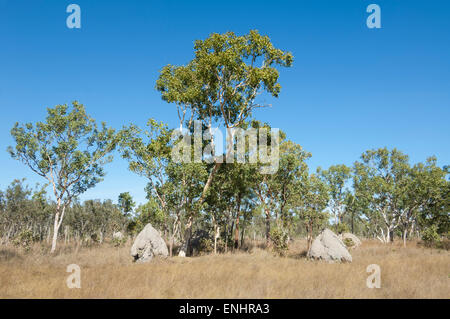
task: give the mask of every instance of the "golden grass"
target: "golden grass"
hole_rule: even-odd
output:
[[[26,254],[10,247],[0,247],[0,298],[450,298],[450,251],[421,248],[414,243],[409,243],[409,247],[403,248],[400,243],[386,245],[366,240],[361,247],[351,252],[353,256],[353,264],[332,264],[306,260],[301,253],[305,248],[304,241],[297,241],[291,246],[288,257],[276,257],[270,252],[256,248],[248,252],[231,253],[215,256],[210,255],[190,258],[175,257],[143,264],[132,264],[129,254],[129,245],[119,248],[111,247],[106,244],[101,247],[74,249],[70,247],[61,248],[56,256],[48,256],[47,247],[37,248]],[[366,285],[366,269],[369,264],[378,264],[381,268],[381,289],[369,289]],[[70,264],[78,264],[81,268],[81,289],[69,289],[66,285],[67,274],[66,267]]]

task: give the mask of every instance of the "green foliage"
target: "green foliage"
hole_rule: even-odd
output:
[[[334,224],[332,228],[334,232],[339,234],[346,233],[350,231],[348,225],[344,223],[339,223],[338,225]]]
[[[366,207],[364,213],[367,218],[369,229],[385,242],[390,239],[389,234],[399,229],[403,232],[407,231],[413,223],[418,221],[423,225],[431,224],[434,219],[441,218],[440,225],[448,225],[449,218],[445,206],[446,196],[445,189],[448,182],[445,178],[448,172],[436,166],[436,158],[432,157],[428,159],[425,164],[419,163],[411,167],[408,161],[408,156],[396,149],[390,150],[383,148],[365,152],[361,157],[362,161],[355,163],[354,185],[355,195],[361,205]]]
[[[118,140],[114,130],[106,127],[104,122],[99,129],[94,119],[88,116],[83,105],[75,101],[71,109],[66,105],[59,105],[47,109],[48,114],[45,122],[29,123],[20,126],[17,122],[10,131],[15,143],[15,147],[8,147],[8,151],[12,157],[27,165],[33,172],[46,179],[52,187],[56,203],[54,219],[55,217],[56,230],[51,252],[55,252],[57,235],[65,214],[65,210],[75,198],[94,186],[101,181],[104,175],[103,166],[107,163],[112,161],[111,153],[116,147]]]
[[[317,170],[318,176],[326,183],[329,196],[329,206],[331,211],[335,218],[335,223],[338,224],[342,221],[345,210],[346,200],[349,192],[346,188],[347,183],[351,177],[351,169],[344,165],[334,165],[330,166],[328,170],[321,170],[320,167]]]
[[[355,244],[351,238],[345,238],[343,241],[347,248],[348,247],[350,248],[353,247]]]
[[[88,116],[83,105],[73,101],[71,111],[67,105],[57,105],[56,107],[47,109],[48,115],[45,122],[29,123],[20,126],[17,122],[10,132],[16,145],[7,149],[13,158],[18,160],[29,166],[32,171],[47,179],[49,183],[55,186],[55,194],[57,200],[69,200],[83,193],[88,189],[94,187],[104,177],[103,165],[111,161],[113,157],[108,155],[116,147],[117,141],[114,130],[106,127],[105,123],[101,123],[101,129],[97,125],[95,120]]]
[[[148,202],[144,204],[139,206],[136,210],[136,218],[134,219],[135,225],[133,229],[133,233],[139,233],[149,222],[154,227],[159,229],[163,228],[166,222],[167,217],[164,211],[160,207],[156,199],[151,197]]]
[[[36,239],[33,235],[32,231],[28,229],[27,229],[20,232],[13,242],[15,246],[23,248],[25,251],[29,251],[31,249],[31,245],[36,241]]]
[[[125,237],[121,238],[113,237],[111,241],[111,243],[112,243],[114,247],[122,247],[127,241],[127,239]]]
[[[435,224],[423,230],[422,235],[422,239],[426,246],[429,247],[437,246],[441,241],[441,238],[437,232],[438,228]]]
[[[25,185],[23,180],[14,180],[7,188],[4,192],[0,190],[0,233],[10,238],[17,238],[22,231],[30,230],[37,235],[37,240],[42,240],[45,238],[47,229],[52,226],[54,208],[52,203],[49,203],[46,197],[45,188],[38,185],[34,190]]]
[[[270,233],[270,237],[272,241],[273,247],[274,252],[278,255],[281,256],[285,256],[287,252],[288,248],[288,237],[289,239],[287,232],[279,228],[273,228]]]
[[[329,215],[324,212],[327,208],[335,218],[334,229],[337,233],[349,231],[348,225],[365,227],[365,235],[389,238],[390,233],[405,233],[414,226],[423,231],[423,241],[434,246],[441,236],[450,232],[450,183],[448,179],[449,167],[439,168],[435,157],[411,167],[407,155],[395,149],[380,148],[364,152],[352,169],[344,165],[334,165],[325,170],[318,169],[316,174],[310,174],[306,161],[312,156],[299,145],[287,139],[284,132],[280,132],[278,169],[272,174],[261,174],[262,162],[247,164],[237,163],[221,165],[213,160],[196,163],[177,163],[171,156],[178,140],[172,140],[173,131],[165,123],[150,119],[145,130],[132,124],[117,133],[103,123],[98,126],[77,101],[70,106],[60,105],[48,109],[46,121],[15,126],[10,130],[16,146],[7,148],[11,156],[27,165],[33,172],[46,179],[53,191],[54,201],[48,200],[45,185],[34,190],[24,186],[22,181],[14,181],[4,192],[0,191],[0,233],[7,238],[14,238],[17,245],[28,247],[33,239],[31,234],[37,234],[37,240],[44,240],[50,233],[54,223],[65,228],[68,236],[98,241],[118,230],[137,233],[148,223],[177,239],[190,237],[192,229],[202,229],[223,234],[218,240],[219,252],[224,246],[231,247],[239,236],[244,237],[246,228],[271,239],[276,253],[283,256],[287,250],[287,240],[294,231],[307,233],[309,243],[315,233],[328,225]],[[213,33],[207,39],[195,41],[193,59],[182,66],[168,65],[162,68],[155,86],[164,100],[177,106],[180,128],[186,128],[192,138],[194,120],[201,121],[202,129],[210,131],[213,127],[271,129],[270,125],[251,119],[254,110],[265,105],[258,102],[257,97],[262,94],[278,98],[280,93],[279,68],[292,66],[293,54],[275,47],[268,37],[254,30],[240,37],[232,32],[221,34]],[[111,152],[118,146],[121,154],[128,162],[131,171],[147,178],[147,203],[140,205],[131,217],[135,204],[129,192],[120,193],[117,206],[110,201],[77,201],[77,197],[100,182],[105,174],[103,166],[112,160]],[[206,252],[212,251],[214,241],[208,236],[198,238],[196,249]],[[269,132],[266,137],[270,147],[274,143]],[[114,238],[112,244],[119,246],[124,242]],[[353,176],[353,189],[347,185]],[[245,160],[251,156],[246,149]]]
[[[133,201],[132,196],[128,193],[130,192],[125,192],[120,194],[119,193],[118,202],[118,206],[126,217],[132,210],[135,205],[135,202]]]
[[[260,35],[255,29],[248,34],[243,36],[238,36],[231,32],[221,34],[213,33],[207,39],[195,41],[194,50],[194,59],[182,66],[167,65],[162,70],[156,84],[157,90],[161,92],[162,99],[170,103],[174,103],[185,111],[191,109],[196,118],[200,120],[221,120],[228,128],[241,124],[251,114],[253,109],[260,106],[254,102],[257,95],[264,91],[276,97],[280,94],[281,86],[278,82],[279,73],[275,66],[291,67],[294,58],[291,53],[275,48],[268,37]],[[183,121],[185,112],[180,120]]]
[[[213,251],[214,249],[214,241],[210,238],[201,238],[199,242],[199,251],[206,253],[209,253]]]

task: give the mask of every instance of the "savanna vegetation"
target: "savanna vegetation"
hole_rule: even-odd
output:
[[[350,297],[421,297],[431,281],[438,285],[449,257],[447,250],[450,232],[450,166],[438,166],[436,157],[430,156],[425,162],[411,163],[407,155],[397,149],[378,148],[366,150],[351,166],[339,164],[311,171],[308,167],[309,152],[293,141],[281,129],[279,142],[273,139],[271,126],[256,119],[252,114],[255,109],[268,106],[259,102],[260,95],[276,97],[281,93],[280,71],[293,65],[293,55],[274,46],[268,37],[252,30],[248,35],[238,36],[233,33],[217,34],[195,42],[193,59],[182,66],[168,65],[161,69],[156,88],[178,114],[180,134],[163,123],[151,118],[145,128],[132,125],[114,129],[91,118],[82,104],[60,105],[47,109],[47,118],[41,122],[14,125],[11,131],[15,144],[8,149],[11,156],[20,161],[33,173],[41,176],[44,184],[31,188],[22,180],[16,180],[0,193],[1,283],[0,297],[22,296],[25,290],[30,296],[93,297],[105,291],[113,297],[325,297],[334,295],[334,291],[318,289],[322,280],[339,281],[338,295]],[[403,268],[405,277],[412,275],[421,284],[411,292],[402,278],[391,274],[391,292],[375,293],[362,292],[366,282],[353,283],[353,265],[333,265],[329,273],[322,271],[325,266],[303,260],[299,254],[308,249],[315,235],[326,226],[337,233],[350,232],[369,240],[366,248],[355,252],[357,265],[386,262],[385,269]],[[217,255],[188,259],[173,258],[150,265],[162,277],[152,277],[150,268],[132,268],[148,273],[147,282],[157,290],[139,289],[132,291],[120,285],[132,278],[126,256],[130,241],[148,222],[158,229],[169,246],[170,256]],[[79,201],[79,196],[103,180],[107,165],[115,155],[129,161],[129,171],[147,179],[147,202],[136,207],[131,195],[124,189],[117,199]],[[50,275],[59,264],[80,258],[88,265],[87,276],[94,280],[81,292],[64,292],[55,286],[59,275]],[[239,146],[235,139],[243,130],[263,128],[257,142],[269,146],[255,155],[245,146],[244,157],[233,162],[223,160],[232,156]],[[199,276],[210,276],[211,281],[229,283],[230,290],[212,290],[193,284],[183,291],[177,278],[190,271],[192,282]],[[31,286],[10,286],[13,278],[21,278],[32,265],[45,267]],[[176,160],[181,142],[188,138],[201,143],[201,161],[195,161],[196,151],[193,146],[183,161]],[[230,138],[224,153],[216,154],[215,128],[222,128]],[[268,173],[266,157],[276,151],[278,155],[277,170]],[[312,276],[307,280],[285,270],[282,278],[277,270],[291,268]],[[259,282],[262,272],[267,280],[246,289],[237,288],[238,282]],[[30,264],[26,262],[38,249],[43,256]],[[448,290],[443,287],[433,291],[436,296],[448,296]],[[208,138],[197,137],[194,125],[199,125]],[[127,236],[122,240],[113,240],[112,234],[119,231]],[[25,265],[12,269],[12,262],[20,260]],[[271,253],[253,249],[256,243]],[[48,290],[42,287],[44,278],[49,281]],[[337,271],[342,271],[350,276],[338,277]],[[250,136],[245,136],[244,146],[250,143]],[[272,253],[290,258],[269,257]],[[409,269],[404,258],[414,263]],[[172,279],[162,284],[165,275]],[[110,284],[108,288],[95,280]],[[387,258],[397,252],[395,259]]]

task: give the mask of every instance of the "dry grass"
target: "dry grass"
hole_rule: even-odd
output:
[[[107,245],[94,248],[83,248],[77,251],[71,247],[62,248],[55,257],[46,253],[47,247],[36,247],[29,253],[20,252],[10,247],[0,247],[0,298],[446,298],[450,298],[450,252],[419,247],[411,242],[407,248],[402,248],[400,243],[386,246],[373,241],[365,241],[361,247],[352,252],[353,264],[330,264],[306,260],[303,256],[304,242],[298,241],[291,246],[289,256],[284,258],[275,257],[269,252],[256,248],[247,253],[241,252],[222,255],[187,258],[174,257],[145,264],[133,264],[129,255],[129,245],[118,249]],[[78,264],[81,268],[81,289],[68,289],[66,285],[66,267],[70,264]],[[370,264],[378,264],[381,268],[381,289],[369,289],[366,285],[366,267]]]

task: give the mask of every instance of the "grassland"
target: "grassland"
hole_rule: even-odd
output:
[[[276,257],[269,251],[255,247],[248,251],[188,258],[175,257],[155,260],[146,264],[133,264],[129,255],[130,242],[122,247],[114,247],[108,244],[86,248],[61,245],[55,256],[49,256],[47,246],[35,246],[28,252],[9,246],[0,246],[0,298],[446,298],[450,298],[450,252],[422,247],[410,242],[406,248],[401,247],[401,243],[386,245],[373,241],[364,241],[362,247],[352,251],[353,264],[331,264],[308,260],[304,257],[305,241],[296,241],[291,246],[287,257]],[[370,263],[381,266],[381,289],[370,289],[366,287],[367,267]],[[66,280],[70,274],[65,271],[68,264],[78,264],[81,268],[81,289],[67,289]]]

